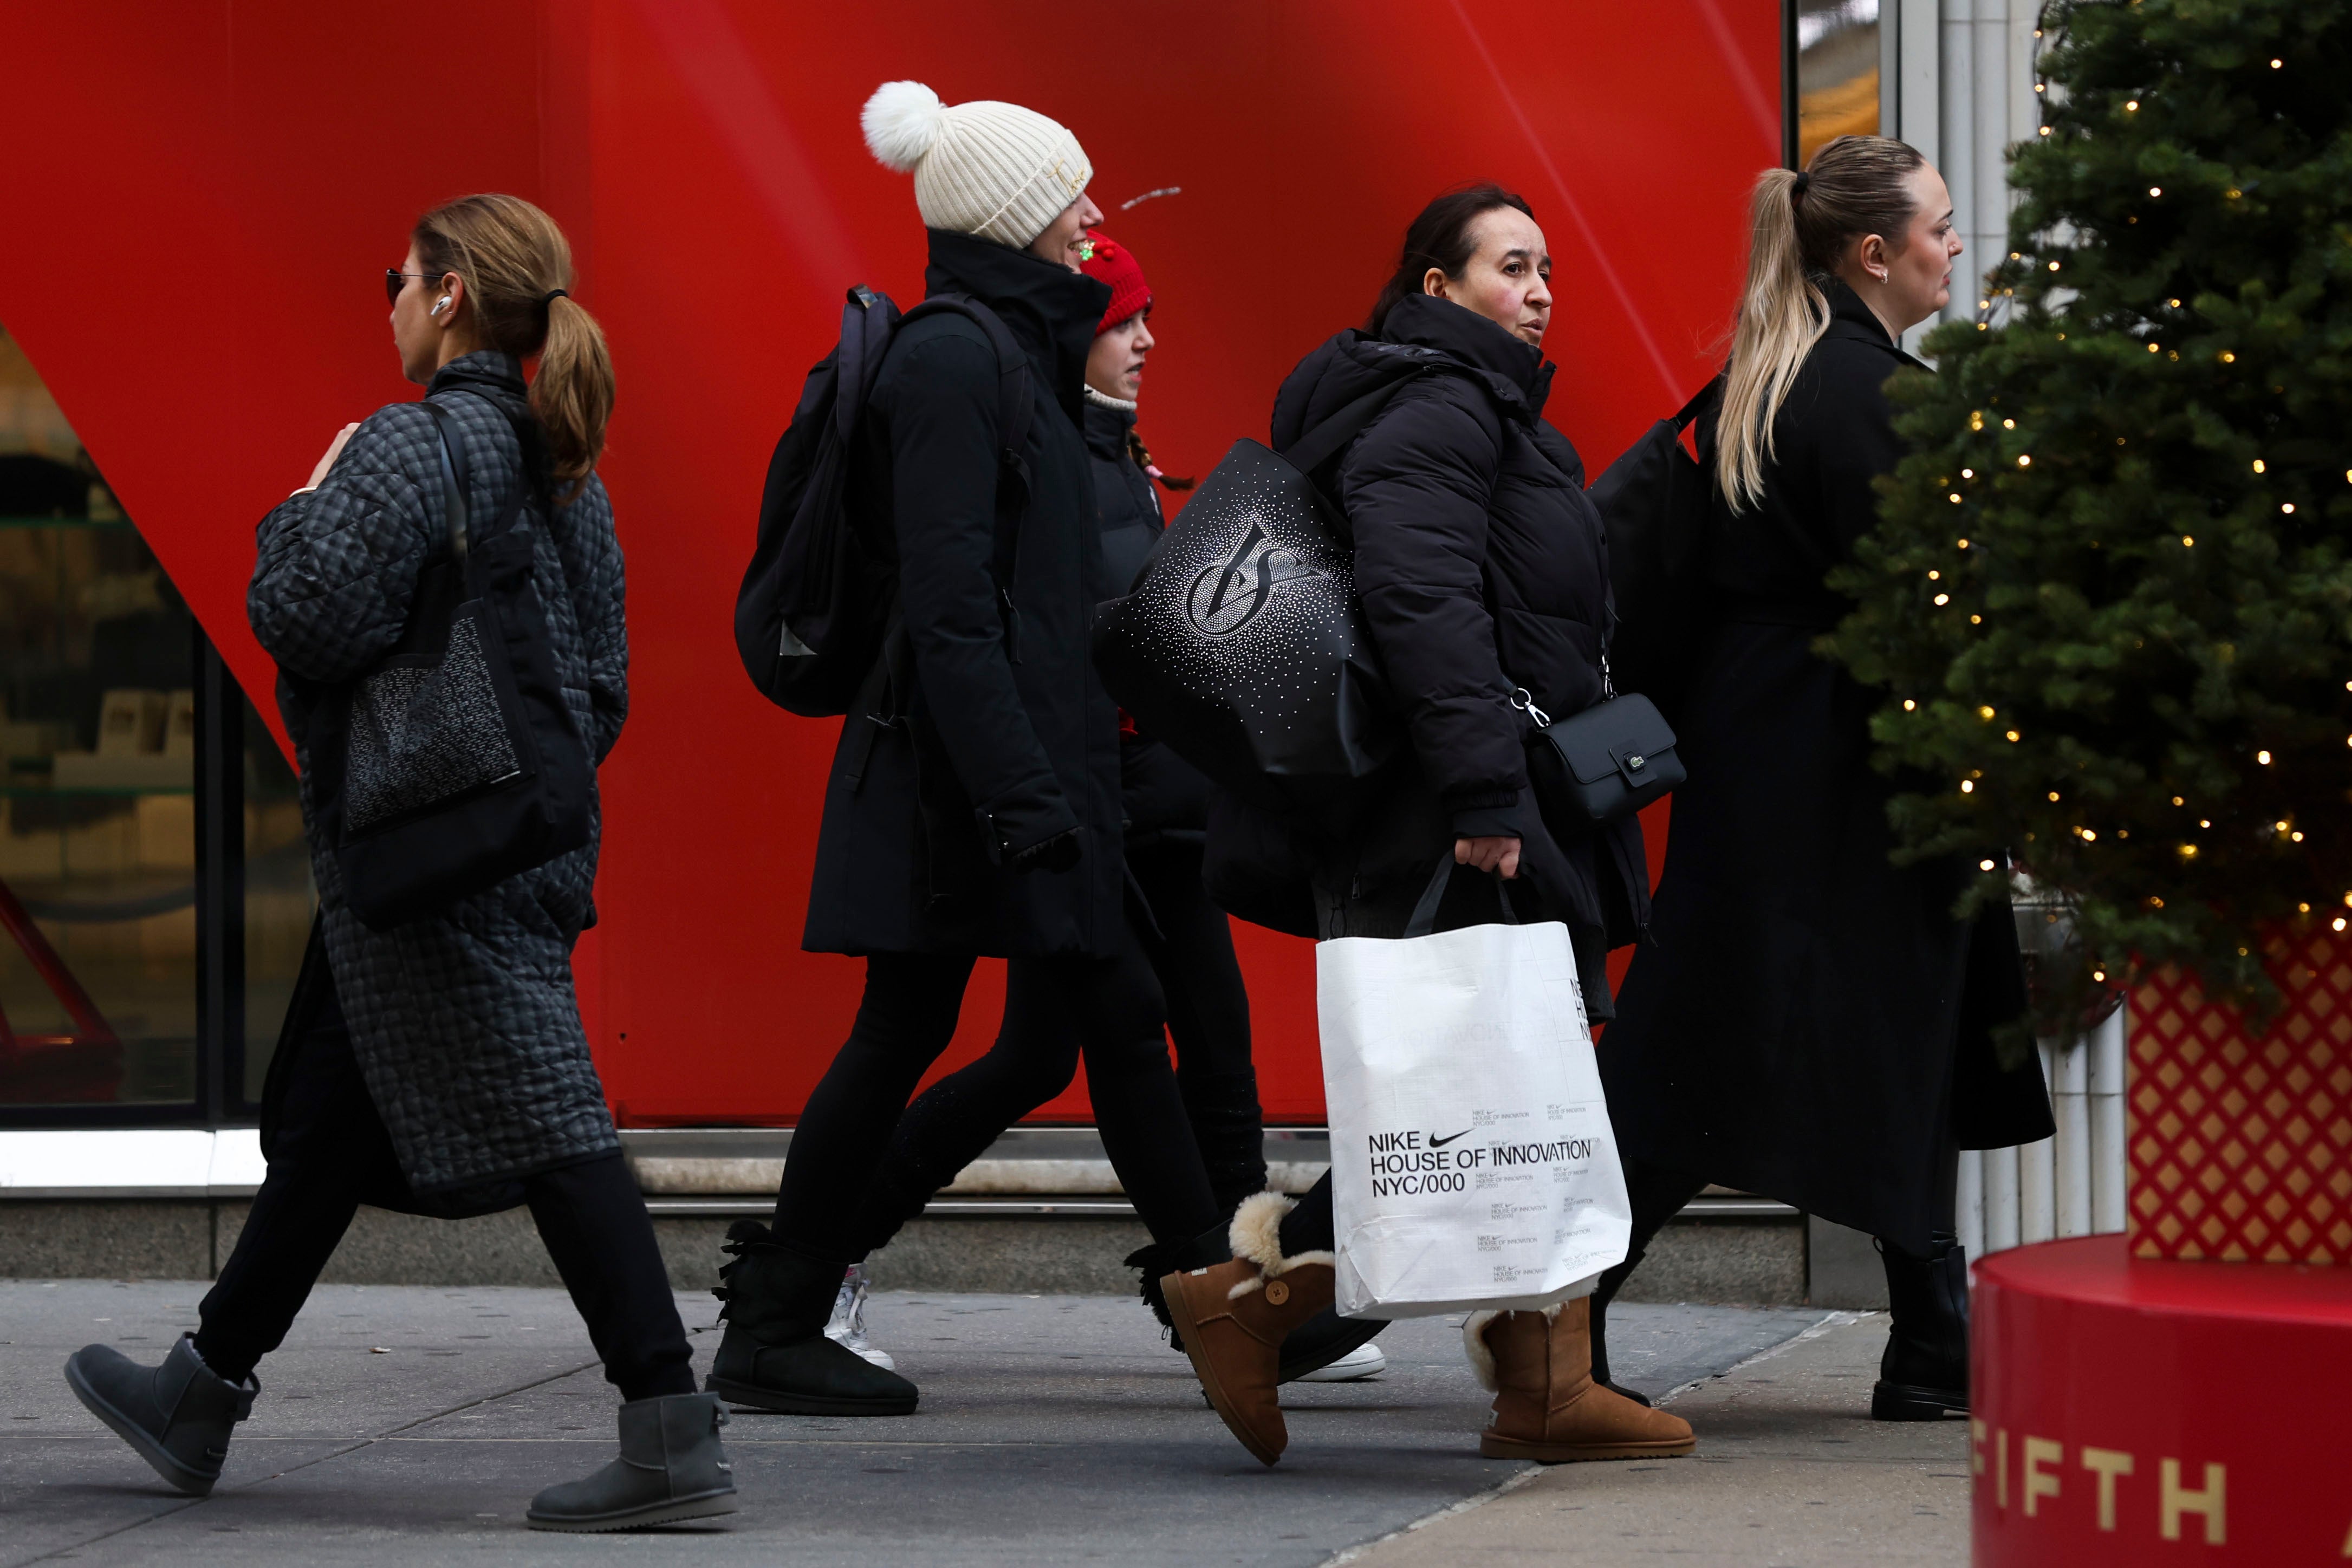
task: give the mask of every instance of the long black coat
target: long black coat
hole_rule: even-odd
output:
[[[476,1186],[593,1155],[618,1145],[577,1009],[570,955],[590,915],[598,841],[457,902],[440,914],[380,932],[364,925],[346,905],[336,861],[311,837],[325,949],[359,1067],[411,1187],[419,1194]],[[430,415],[415,402],[383,407],[363,421],[319,488],[284,500],[260,523],[247,610],[256,637],[280,667],[279,705],[297,750],[306,824],[313,819],[308,726],[318,686],[366,674],[399,640],[425,561],[447,549],[437,443]],[[604,488],[593,476],[566,506],[550,510],[534,504],[517,524],[534,534],[533,582],[570,707],[600,762],[616,742],[628,707],[623,562]],[[505,413],[526,413],[520,365],[509,356],[488,351],[457,358],[435,376],[426,396],[450,412],[467,438],[473,517],[487,522],[524,481],[524,452]]]
[[[1133,404],[1103,397],[1088,388],[1085,413],[1085,434],[1095,478],[1106,579],[1113,594],[1125,593],[1140,573],[1166,527],[1153,483],[1131,453],[1128,442],[1138,417]],[[1121,744],[1122,806],[1129,845],[1167,841],[1201,844],[1205,835],[1213,788],[1207,777],[1177,756],[1168,746],[1122,722]]]
[[[1690,778],[1675,797],[1671,837],[1649,942],[1639,948],[1600,1052],[1614,1130],[1635,1156],[1776,1198],[1922,1253],[1948,1217],[1933,1213],[1941,1150],[2014,1145],[2050,1134],[2051,1111],[2037,1061],[2005,1073],[1996,1066],[1989,1031],[2025,1005],[2014,927],[2005,907],[1965,925],[1949,914],[1972,869],[1956,855],[1895,868],[1885,807],[1894,785],[1870,767],[1866,718],[1878,699],[1811,649],[1847,608],[1822,581],[1875,521],[1874,477],[1892,469],[1902,452],[1881,387],[1907,359],[1852,291],[1832,283],[1832,322],[1797,375],[1774,427],[1776,448],[1760,504],[1735,517],[1717,495],[1706,559],[1720,612],[1688,697],[1678,738]],[[1716,432],[1702,428],[1701,451],[1712,472]]]
[[[912,323],[894,340],[881,367],[854,455],[849,505],[863,538],[897,562],[905,633],[887,696],[876,688],[845,723],[828,784],[803,946],[825,952],[970,952],[1007,957],[1109,952],[1123,915],[1117,713],[1089,662],[1090,614],[1104,591],[1093,477],[1080,428],[1084,363],[1108,287],[1029,254],[961,235],[932,231],[928,290],[967,292],[995,309],[1027,353],[1034,407],[1024,453],[1028,496],[1017,519],[1016,663],[996,591],[999,362],[982,329],[948,313]],[[1060,872],[1013,868],[1014,855],[1073,829],[1078,832],[1077,863]],[[886,726],[867,716],[883,706],[895,716]]]
[[[1611,1017],[1604,959],[1611,939],[1626,942],[1647,912],[1639,824],[1631,820],[1597,833],[1583,823],[1548,825],[1537,807],[1527,769],[1528,717],[1510,702],[1516,687],[1557,718],[1602,701],[1601,645],[1607,614],[1605,536],[1573,446],[1540,417],[1552,373],[1538,350],[1480,314],[1434,297],[1410,296],[1392,308],[1379,338],[1343,331],[1307,356],[1277,393],[1270,436],[1278,451],[1361,393],[1398,378],[1409,382],[1336,461],[1335,484],[1353,535],[1355,576],[1367,622],[1411,740],[1371,828],[1324,862],[1323,878],[1350,888],[1349,900],[1388,911],[1409,906],[1456,836],[1515,834],[1522,840],[1522,874],[1548,915],[1570,925],[1591,1017]],[[1362,934],[1395,935],[1375,919]]]

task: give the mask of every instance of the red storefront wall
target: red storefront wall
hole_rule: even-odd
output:
[[[610,332],[622,390],[605,466],[629,559],[634,715],[603,779],[608,809],[599,925],[577,955],[583,1002],[614,1107],[627,1123],[789,1123],[850,1022],[862,967],[797,949],[815,819],[836,725],[789,718],[755,696],[735,662],[729,618],[769,450],[853,280],[918,298],[924,246],[908,182],[876,166],[858,141],[856,109],[879,80],[911,76],[950,99],[1003,97],[1058,116],[1078,131],[1097,167],[1094,193],[1150,270],[1159,337],[1142,426],[1171,472],[1205,471],[1236,435],[1261,434],[1276,384],[1304,350],[1362,315],[1412,211],[1445,185],[1490,177],[1526,193],[1548,229],[1561,303],[1546,349],[1560,367],[1548,413],[1597,469],[1706,377],[1738,285],[1747,183],[1777,156],[1779,5],[1766,0],[1411,5],[1396,0],[910,4],[885,9],[731,0],[488,0],[458,12],[244,0],[197,7],[150,0],[10,0],[0,102],[12,198],[0,257],[0,311],[230,664],[266,710],[271,673],[242,615],[254,520],[302,478],[336,426],[402,396],[377,284],[423,207],[472,189],[509,189],[546,204],[579,247],[583,298]],[[1307,945],[1243,927],[1268,1116],[1309,1123],[1322,1114]],[[950,1067],[984,1048],[1001,1003],[1000,967],[974,984]],[[1082,1087],[1045,1114],[1084,1120]],[[1122,214],[1119,202],[1170,185],[1182,190]]]

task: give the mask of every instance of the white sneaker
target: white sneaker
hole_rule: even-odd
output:
[[[870,1288],[861,1264],[848,1267],[837,1294],[834,1311],[824,1331],[826,1336],[847,1348],[873,1365],[887,1370],[895,1369],[895,1359],[886,1352],[874,1347],[867,1337],[864,1316]]]
[[[1328,1383],[1358,1380],[1373,1376],[1383,1372],[1387,1364],[1384,1354],[1375,1343],[1368,1343],[1325,1366],[1303,1375],[1295,1381]]]

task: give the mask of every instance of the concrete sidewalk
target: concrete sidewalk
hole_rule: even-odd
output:
[[[0,1282],[0,1567],[54,1561],[111,1563],[541,1564],[574,1562],[824,1564],[1235,1563],[1310,1568],[1372,1542],[1362,1561],[1411,1562],[1470,1529],[1482,1552],[1633,1563],[1665,1542],[1714,1542],[1732,1512],[1760,1521],[1725,1563],[1863,1560],[1839,1542],[1861,1524],[1894,1543],[1917,1501],[1965,1482],[1914,1481],[1903,1466],[1963,1451],[1957,1432],[1890,1429],[1919,1453],[1891,1466],[1876,1455],[1842,1472],[1834,1512],[1766,1504],[1810,1443],[1864,1438],[1870,1326],[1836,1330],[1760,1364],[1750,1359],[1822,1322],[1822,1312],[1677,1306],[1620,1308],[1620,1364],[1630,1381],[1658,1389],[1749,1365],[1677,1401],[1702,1425],[1702,1461],[1665,1467],[1570,1466],[1423,1530],[1407,1528],[1536,1471],[1475,1455],[1485,1408],[1449,1319],[1401,1322],[1382,1337],[1391,1370],[1374,1382],[1290,1389],[1292,1449],[1270,1473],[1248,1458],[1205,1408],[1188,1371],[1132,1299],[885,1294],[874,1299],[870,1326],[925,1391],[921,1413],[905,1419],[830,1420],[739,1415],[727,1430],[745,1503],[728,1529],[583,1538],[526,1532],[521,1511],[539,1486],[588,1471],[613,1452],[613,1405],[576,1316],[560,1292],[522,1289],[321,1286],[282,1351],[262,1364],[263,1395],[211,1500],[180,1499],[77,1405],[59,1375],[64,1355],[94,1338],[155,1359],[193,1319],[202,1283]],[[706,1365],[716,1304],[705,1296],[679,1298]],[[1561,1506],[1607,1519],[1561,1538]],[[1757,1377],[1798,1373],[1780,1394]]]
[[[1785,1344],[1673,1397],[1669,1407],[1691,1421],[1701,1440],[1690,1460],[1632,1464],[1577,1464],[1522,1472],[1491,1493],[1334,1561],[1360,1568],[1429,1568],[1474,1562],[1489,1568],[1538,1564],[1637,1565],[1670,1561],[1681,1568],[1812,1568],[1819,1564],[1965,1564],[1969,1555],[1967,1423],[1952,1417],[1937,1424],[1876,1423],[1866,1413],[1886,1334],[1885,1314],[1838,1314]]]

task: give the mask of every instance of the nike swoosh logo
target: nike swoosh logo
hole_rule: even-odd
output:
[[[1433,1148],[1441,1147],[1465,1135],[1470,1129],[1465,1129],[1462,1132],[1442,1138],[1432,1134],[1429,1141],[1429,1146]]]

